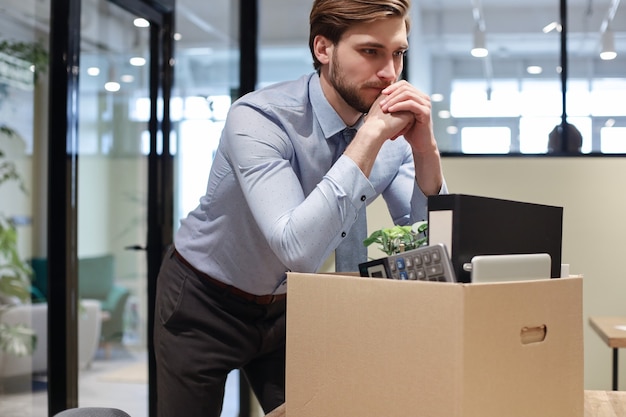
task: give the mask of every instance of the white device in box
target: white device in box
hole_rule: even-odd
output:
[[[465,264],[464,269],[471,272],[471,283],[482,282],[509,281],[535,279],[549,279],[551,276],[551,258],[549,254],[545,253],[537,253],[535,254],[517,254],[495,255],[481,255],[473,257],[470,264]]]

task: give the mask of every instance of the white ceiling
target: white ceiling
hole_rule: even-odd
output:
[[[490,51],[488,61],[498,70],[498,65],[510,65],[516,60],[518,69],[521,61],[548,60],[555,68],[560,56],[560,37],[558,32],[543,34],[542,29],[548,23],[559,20],[559,1],[555,0],[481,0],[413,0],[413,22],[411,51],[428,54],[436,60],[450,60],[463,70],[475,70],[483,64],[469,55],[476,16],[480,17],[486,29],[487,45]],[[233,52],[238,46],[237,18],[240,1],[230,0],[177,0],[176,27],[183,37],[176,45],[177,56],[176,85],[182,88],[196,89],[205,95],[215,84],[221,91],[237,83],[233,79]],[[572,69],[595,75],[598,68],[611,67],[610,71],[620,68],[621,77],[626,69],[626,10],[619,0],[568,0],[568,52]],[[259,69],[267,73],[259,77],[268,82],[284,79],[287,73],[310,71],[312,67],[308,46],[308,17],[312,0],[259,0],[259,44],[266,55],[270,49],[274,62]],[[133,28],[127,13],[121,13],[117,7],[103,0],[82,0],[82,47],[94,52],[93,57],[106,57],[107,51],[120,53],[137,41],[137,29]],[[0,37],[15,36],[21,28],[32,33],[33,28],[45,33],[49,26],[49,0],[0,0],[0,18],[6,17],[14,26],[0,26]],[[618,59],[607,64],[599,62],[600,34],[607,17],[611,17]],[[141,43],[146,44],[147,31],[143,31]]]
[[[413,2],[413,8],[420,11],[421,19],[416,14],[414,27],[424,34],[425,45],[416,46],[429,48],[434,54],[467,55],[475,22],[473,11],[478,10],[486,28],[488,48],[494,53],[507,55],[551,53],[558,52],[560,47],[559,35],[555,32],[545,35],[541,29],[550,22],[559,20],[559,1],[529,0],[522,2],[514,0],[422,0]],[[235,9],[238,3],[227,0],[212,1],[200,0],[177,0],[177,29],[183,36],[180,47],[217,48],[237,44]],[[617,10],[613,18],[612,28],[616,33],[616,46],[626,54],[626,12],[619,5],[619,0],[568,0],[568,32],[570,36],[570,51],[574,54],[595,54],[599,53],[600,31],[611,9]],[[308,15],[312,0],[259,0],[259,26],[260,44],[264,46],[306,46],[308,34]]]
[[[550,22],[559,20],[559,0],[527,0],[523,2],[513,0],[413,0],[414,18],[414,32],[423,33],[423,43],[412,48],[426,48],[434,54],[467,56],[475,23],[473,10],[479,10],[486,28],[488,48],[495,55],[513,56],[529,54],[554,53],[560,49],[558,33],[542,34],[541,29]],[[177,0],[176,27],[183,37],[177,46],[178,51],[193,48],[214,50],[237,47],[237,14],[240,1],[228,0]],[[615,11],[612,21],[617,51],[626,56],[626,12],[618,0],[568,0],[568,17],[569,51],[572,55],[595,54],[599,52],[600,32],[611,10]],[[306,46],[308,35],[308,16],[312,0],[259,0],[259,40],[262,47],[283,46]],[[45,31],[49,25],[49,0],[1,0],[0,13]],[[95,27],[88,22],[91,13],[108,14],[116,20],[115,6],[108,6],[101,0],[82,0],[84,36],[89,37],[89,31]],[[94,31],[94,45],[100,41]]]
[[[457,76],[461,72],[467,77],[509,77],[520,73],[527,65],[536,64],[553,70],[544,72],[544,76],[558,77],[556,70],[560,63],[561,39],[559,32],[543,33],[542,28],[551,22],[560,21],[560,0],[532,0],[413,0],[411,47],[410,55],[417,53],[421,60],[424,53],[431,57],[433,61],[430,72],[437,74],[442,71],[437,65],[452,65]],[[176,29],[183,37],[176,47],[179,54],[176,85],[186,89],[195,88],[206,92],[215,86],[221,88],[230,82],[224,75],[232,77],[234,64],[223,63],[234,55],[228,51],[236,48],[238,40],[237,21],[239,2],[228,0],[177,0]],[[568,59],[571,76],[592,77],[613,72],[618,68],[626,68],[626,13],[624,5],[620,8],[618,0],[568,0]],[[269,83],[313,70],[308,45],[308,19],[312,0],[259,0],[259,43],[263,56],[259,79]],[[618,58],[608,64],[599,60],[601,29],[611,16]],[[482,61],[470,56],[473,34],[477,18],[485,26],[489,57]]]

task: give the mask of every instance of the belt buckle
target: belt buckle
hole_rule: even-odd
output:
[[[265,295],[261,295],[255,296],[254,300],[253,300],[256,304],[263,305],[270,305],[274,303],[277,299],[277,295],[273,294],[269,294]]]

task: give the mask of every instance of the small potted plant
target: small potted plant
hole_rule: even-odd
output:
[[[420,221],[412,225],[400,226],[397,225],[389,228],[384,228],[376,231],[363,241],[363,245],[367,247],[375,243],[379,244],[379,249],[389,256],[426,245],[428,240],[427,235],[428,223],[425,221]]]

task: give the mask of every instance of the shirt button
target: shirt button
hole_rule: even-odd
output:
[[[364,195],[362,195],[360,199],[362,200],[360,201],[366,201],[366,198],[368,198]]]
[[[346,236],[346,232],[342,232],[341,236],[342,238]]]

